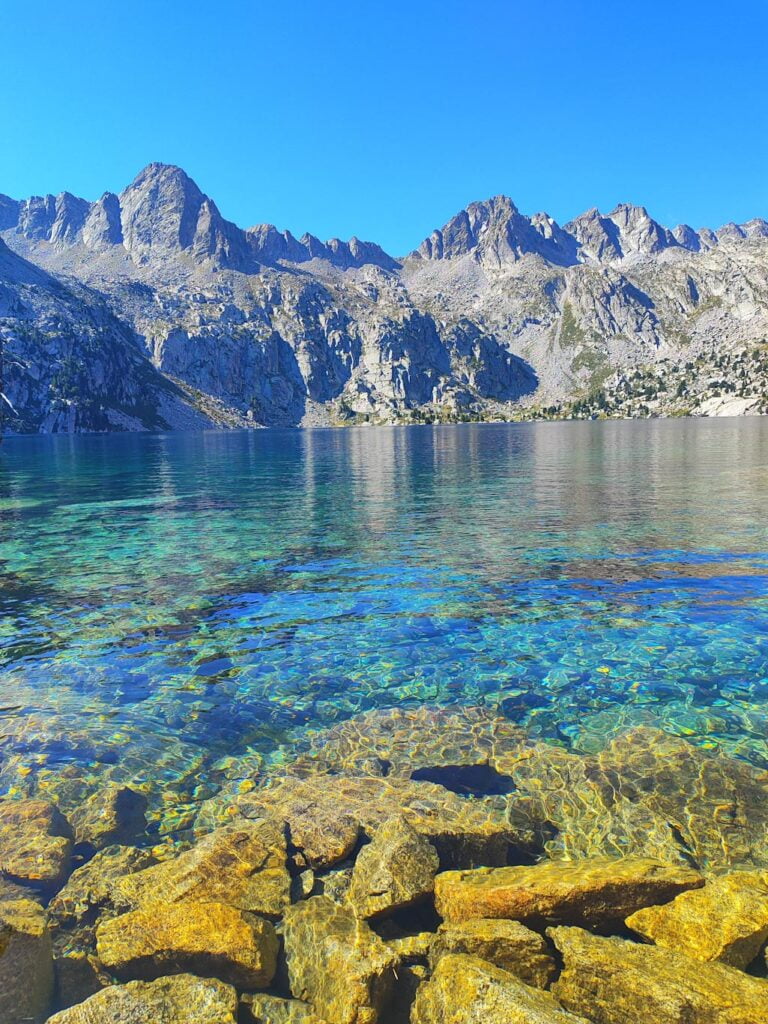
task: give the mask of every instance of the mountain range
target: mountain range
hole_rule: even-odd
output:
[[[4,426],[9,432],[60,432],[493,419],[755,413],[768,411],[768,223],[761,219],[712,229],[665,228],[640,207],[624,204],[606,214],[594,209],[561,226],[545,213],[526,216],[504,195],[468,205],[405,257],[394,257],[372,242],[297,236],[266,223],[243,229],[223,217],[214,202],[177,166],[149,164],[121,194],[106,193],[93,203],[68,193],[16,200],[0,194],[0,332]]]

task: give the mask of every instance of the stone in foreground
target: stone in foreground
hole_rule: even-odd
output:
[[[115,881],[124,876],[144,869],[154,864],[154,858],[149,851],[130,846],[110,846],[101,850],[87,863],[73,872],[65,885],[49,903],[49,913],[61,923],[70,923],[92,918],[95,911],[112,903]]]
[[[674,951],[615,938],[598,937],[578,928],[554,927],[548,933],[564,958],[564,968],[552,991],[564,1006],[576,1013],[583,1013],[595,1024],[730,1024],[762,1024],[768,1020],[768,981],[751,977],[733,968],[717,963],[700,963]]]
[[[82,1003],[49,1017],[47,1024],[237,1024],[237,995],[234,988],[214,979],[203,979],[186,974],[160,978],[153,982],[131,982],[123,986],[111,986],[100,991]]]
[[[745,968],[753,961],[768,938],[768,885],[763,874],[755,872],[736,872],[707,881],[703,889],[683,893],[669,904],[645,908],[627,918],[627,926],[658,946],[678,951],[699,961],[717,961],[739,968]]]
[[[386,822],[375,834],[372,842],[361,850],[355,862],[348,897],[360,916],[370,918],[411,905],[429,896],[434,891],[434,878],[439,866],[438,856],[431,843],[412,828],[404,818],[396,817]]]
[[[351,907],[343,906],[324,896],[318,896],[289,908],[284,917],[284,939],[291,990],[294,996],[311,1005],[315,1013],[330,1024],[377,1024],[393,993],[396,979],[395,972],[398,958],[365,922],[356,917]]]
[[[488,962],[515,975],[528,985],[538,988],[547,988],[556,975],[556,965],[544,938],[517,921],[498,919],[482,919],[441,925],[430,947],[430,962],[434,970],[441,957],[452,954],[467,954]]]
[[[586,1024],[583,1018],[566,1011],[550,994],[528,986],[514,975],[473,956],[449,954],[441,959],[429,981],[421,985],[417,993],[411,1016],[411,1024]]]
[[[17,900],[0,904],[0,1021],[9,1024],[40,1020],[45,1016],[52,995],[53,983],[53,969],[52,946],[44,911],[37,903],[29,900]]]
[[[286,864],[286,840],[281,826],[265,822],[244,822],[238,825],[220,828],[201,839],[193,848],[170,861],[166,861],[120,879],[115,886],[115,901],[130,907],[138,907],[161,896],[164,901],[222,902],[241,909],[268,916],[279,916],[290,902],[290,878]]]
[[[621,922],[630,914],[644,907],[669,901],[682,892],[705,884],[702,876],[692,869],[642,858],[599,859],[572,862],[546,861],[532,866],[495,868],[446,872],[437,876],[435,885],[436,905],[439,914],[448,921],[460,921],[476,918],[505,918],[527,922],[536,925],[566,923],[602,928]]]
[[[102,964],[117,977],[123,979],[153,979],[165,974],[192,972],[216,977],[244,988],[263,988],[270,983],[275,973],[278,941],[274,928],[268,921],[223,904],[182,902],[177,904],[151,903],[136,911],[103,922],[97,929],[97,953]]]
[[[72,834],[68,823],[55,806],[43,800],[2,800],[0,804],[0,874],[22,883],[42,888],[55,888],[63,882],[68,870],[72,849]]]
[[[307,1004],[297,1000],[283,998],[259,993],[244,995],[241,1002],[253,1024],[326,1024],[312,1010]]]

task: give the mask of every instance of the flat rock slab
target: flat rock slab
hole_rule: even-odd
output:
[[[158,902],[100,924],[96,931],[98,957],[106,969],[120,979],[153,979],[165,974],[192,972],[219,978],[243,988],[264,988],[274,977],[279,943],[273,925],[268,921],[224,904],[187,902],[171,904]]]
[[[409,906],[431,895],[434,889],[434,879],[439,866],[439,859],[436,851],[428,839],[421,835],[403,817],[395,817],[386,822],[375,834],[372,842],[361,849],[354,864],[348,898],[360,916],[370,918]]]
[[[191,849],[172,860],[166,861],[115,881],[115,902],[128,907],[138,907],[161,896],[166,902],[221,902],[250,912],[278,917],[289,904],[291,880],[287,868],[286,841],[282,825],[271,822],[243,822],[218,829],[203,838]]]
[[[446,872],[437,876],[435,883],[436,908],[439,914],[448,921],[460,921],[475,918],[506,918],[535,924],[572,923],[592,927],[603,928],[624,920],[628,915],[644,907],[669,901],[683,891],[702,886],[705,881],[698,872],[679,865],[669,865],[645,858],[598,858],[573,862],[547,861],[532,866],[508,867]]]
[[[71,829],[67,821],[54,805],[42,800],[2,800],[0,804],[0,874],[22,883],[45,889],[56,888],[64,881],[69,870],[73,843]]]
[[[411,1016],[411,1024],[513,1024],[586,1024],[584,1018],[577,1016],[563,1008],[552,995],[527,985],[514,975],[473,956],[450,954],[440,960],[431,978],[418,989]]]
[[[564,968],[552,991],[564,1006],[577,1013],[585,1013],[594,1024],[730,1024],[764,1024],[768,1019],[768,981],[751,977],[733,968],[717,963],[701,963],[673,951],[616,938],[599,937],[577,928],[555,927],[548,932],[564,959]]]
[[[498,919],[480,919],[441,925],[430,946],[430,963],[434,970],[441,957],[452,954],[465,954],[477,957],[513,974],[527,984],[537,988],[547,988],[556,975],[556,966],[546,939],[517,921]]]
[[[735,872],[708,880],[704,888],[680,894],[669,904],[645,908],[627,918],[626,923],[629,928],[659,946],[678,951],[699,961],[717,961],[739,968],[745,968],[755,959],[768,938],[768,882],[764,873],[752,872]]]
[[[53,960],[51,939],[44,910],[37,903],[29,900],[19,900],[0,903],[0,1020],[5,1024],[16,1024],[43,1019],[48,1010],[53,988]]]
[[[47,1024],[237,1024],[238,999],[234,988],[214,979],[204,979],[188,975],[175,975],[147,983],[138,981],[103,989],[85,1001],[50,1017]]]
[[[284,915],[283,930],[290,986],[294,996],[311,1005],[315,1013],[330,1024],[376,1024],[393,995],[396,978],[397,955],[353,911],[351,907],[338,904],[326,896],[318,896],[292,906]]]

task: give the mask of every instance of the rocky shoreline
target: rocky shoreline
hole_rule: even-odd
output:
[[[146,796],[138,787],[107,785],[76,808],[60,808],[34,796],[0,801],[0,1020],[5,1024],[235,1024],[518,1024],[682,1024],[758,1024],[768,1019],[768,773],[645,726],[622,732],[596,754],[583,755],[531,738],[507,720],[483,709],[422,708],[368,713],[318,735],[287,764],[233,780],[199,806],[194,821],[173,843],[159,844],[146,827]]]

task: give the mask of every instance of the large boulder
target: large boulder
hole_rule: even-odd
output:
[[[90,845],[97,850],[115,844],[129,844],[143,833],[146,827],[147,800],[144,794],[125,786],[111,783],[96,790],[87,801],[69,815],[69,820],[74,830],[76,842]]]
[[[244,822],[218,829],[203,838],[191,849],[174,859],[166,861],[115,881],[115,902],[128,907],[138,907],[161,896],[165,902],[221,902],[243,910],[274,917],[279,916],[290,902],[291,879],[287,869],[286,841],[282,825],[271,822]]]
[[[451,954],[440,960],[431,978],[418,989],[411,1016],[411,1024],[512,1024],[587,1024],[583,1018],[566,1011],[550,994],[528,986],[516,976],[473,956]]]
[[[0,1020],[5,1024],[20,1024],[44,1019],[48,1011],[53,991],[53,964],[51,939],[44,910],[37,903],[29,900],[19,900],[0,903]]]
[[[704,885],[703,877],[692,869],[641,858],[598,858],[576,862],[548,861],[531,866],[508,867],[446,872],[437,876],[435,883],[436,906],[439,914],[448,921],[461,921],[473,918],[505,918],[528,922],[538,927],[550,923],[570,923],[599,928],[610,927],[643,907],[669,901],[681,892]]]
[[[237,1024],[238,998],[234,988],[215,979],[202,979],[188,974],[165,977],[149,983],[136,981],[103,989],[83,1002],[51,1016],[46,1024],[193,1024]]]
[[[694,959],[704,961],[718,961],[740,969],[748,966],[755,958],[768,939],[768,882],[764,874],[755,872],[736,872],[710,879],[702,889],[683,893],[666,905],[644,908],[626,919],[627,926],[656,945],[681,952]]]
[[[72,831],[67,821],[54,805],[42,800],[1,800],[0,805],[0,874],[18,882],[46,890],[57,888],[64,880],[69,870],[72,850]]]
[[[291,990],[294,996],[312,1006],[314,1012],[330,1024],[375,1024],[393,996],[396,978],[397,955],[347,906],[343,906],[324,896],[318,896],[292,906],[285,914],[283,928],[287,964]]]
[[[348,898],[360,916],[370,918],[411,905],[429,896],[434,891],[434,878],[439,866],[439,857],[428,839],[421,835],[402,817],[395,817],[386,822],[375,834],[372,842],[361,849],[354,864]]]
[[[548,933],[563,956],[564,968],[552,991],[564,1006],[576,1013],[585,1013],[594,1024],[682,1024],[760,1024],[768,1019],[768,981],[751,977],[736,969],[717,963],[701,963],[674,951],[611,937],[598,937],[578,928],[554,927]]]
[[[497,919],[480,919],[454,923],[445,923],[441,925],[429,948],[429,960],[434,970],[441,957],[452,954],[465,954],[479,958],[513,974],[529,985],[542,989],[547,988],[556,975],[556,965],[545,939],[539,934],[516,921]]]
[[[243,988],[264,988],[274,977],[279,943],[273,925],[264,919],[224,904],[186,902],[171,904],[157,902],[99,924],[96,932],[98,957],[106,969],[120,979],[153,979],[166,974],[191,972],[216,977]]]

